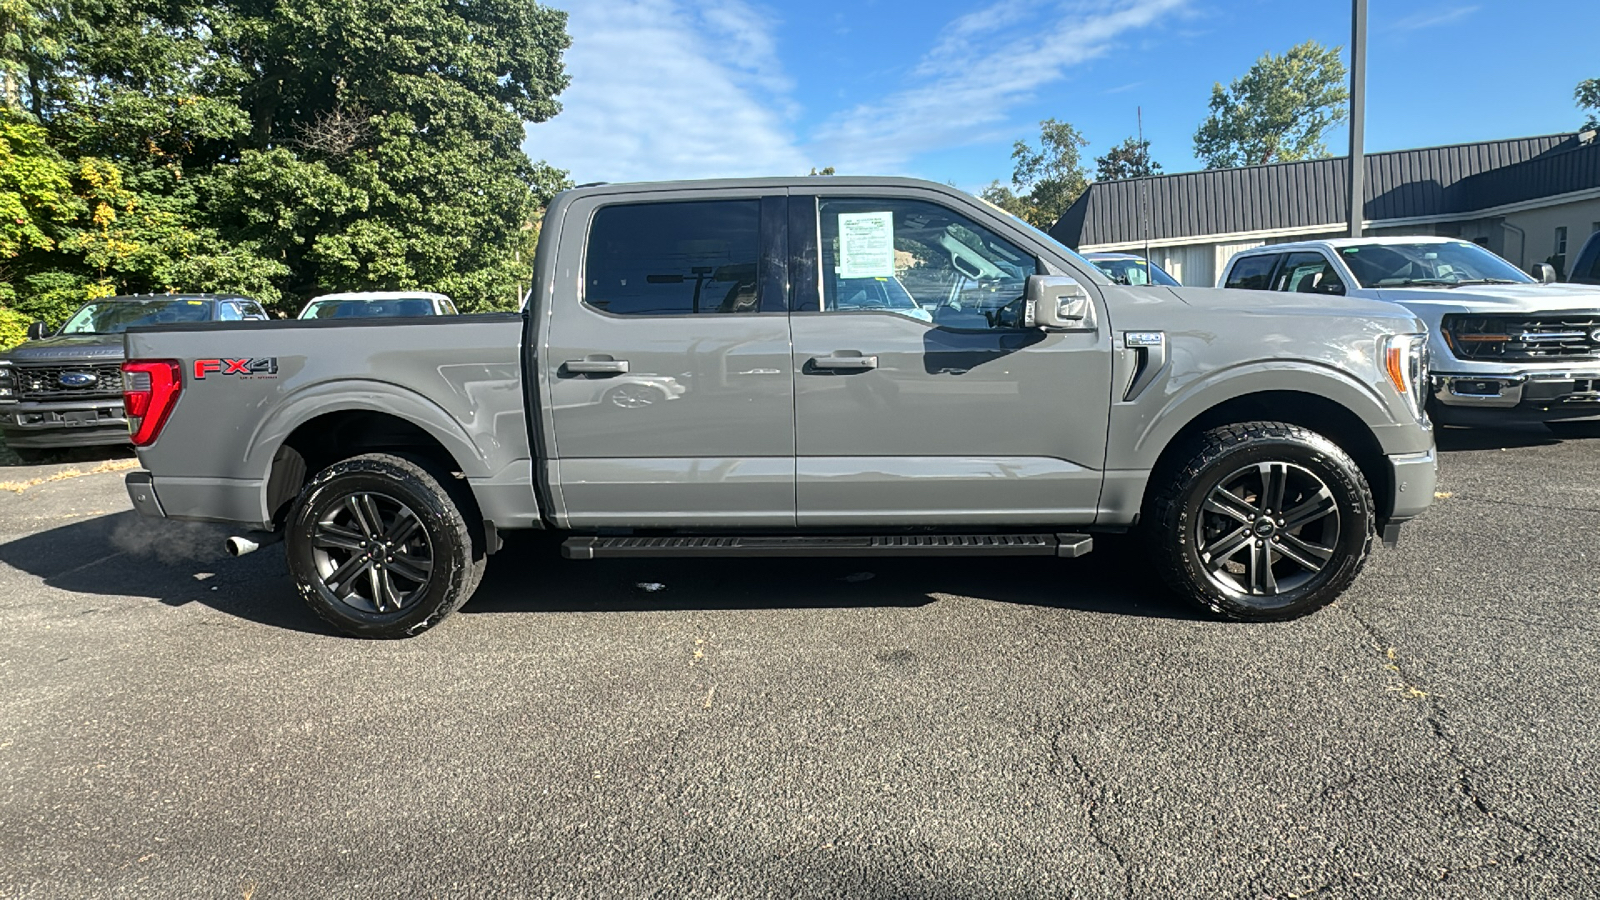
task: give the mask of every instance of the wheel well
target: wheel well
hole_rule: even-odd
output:
[[[1380,522],[1386,521],[1392,511],[1391,469],[1380,444],[1362,419],[1349,409],[1326,397],[1294,391],[1274,391],[1247,395],[1231,399],[1207,410],[1188,423],[1166,446],[1154,469],[1158,472],[1176,462],[1175,458],[1194,436],[1219,426],[1252,421],[1275,421],[1298,425],[1328,438],[1350,455],[1362,472],[1373,492]]]
[[[444,476],[461,471],[457,462],[439,441],[416,424],[389,414],[367,411],[348,410],[324,414],[304,422],[294,430],[275,454],[268,482],[268,505],[275,525],[281,525],[299,492],[312,476],[339,461],[366,453],[387,452],[430,463]],[[463,508],[463,515],[470,523],[476,520],[478,510]],[[461,502],[472,502],[471,491],[461,490]]]

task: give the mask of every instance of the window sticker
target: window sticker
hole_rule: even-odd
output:
[[[894,250],[893,213],[889,211],[860,213],[841,213],[838,217],[839,251],[839,277],[844,278],[886,278],[894,276]]]

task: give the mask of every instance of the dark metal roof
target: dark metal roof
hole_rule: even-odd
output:
[[[1093,183],[1049,232],[1070,247],[1285,229],[1342,223],[1347,217],[1347,157],[1332,157],[1316,160],[1194,172],[1147,179]],[[1368,154],[1365,158],[1366,179],[1365,218],[1374,221],[1463,213],[1600,186],[1600,141],[1581,142],[1578,134],[1563,134]]]

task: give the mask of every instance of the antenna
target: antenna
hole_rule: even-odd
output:
[[[1150,225],[1148,208],[1149,204],[1149,194],[1148,151],[1144,141],[1142,129],[1142,106],[1136,106],[1138,141],[1138,152],[1143,152],[1147,170],[1140,176],[1141,186],[1141,226],[1144,238],[1144,260],[1146,271],[1146,285],[1155,284],[1151,270]]]

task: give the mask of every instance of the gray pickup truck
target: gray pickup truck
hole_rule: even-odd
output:
[[[1082,555],[1098,532],[1142,531],[1152,566],[1180,593],[1232,619],[1273,620],[1303,615],[1330,602],[1356,578],[1378,534],[1387,541],[1432,502],[1436,470],[1433,435],[1425,414],[1426,340],[1422,323],[1393,303],[1206,289],[1124,287],[1045,235],[959,191],[915,180],[838,177],[591,186],[559,194],[545,218],[530,296],[522,315],[206,324],[129,331],[124,399],[143,468],[126,479],[134,506],[145,515],[240,524],[239,551],[282,537],[297,589],[319,615],[350,635],[399,638],[427,629],[466,601],[508,529],[557,530],[568,558],[648,556]]]

